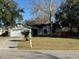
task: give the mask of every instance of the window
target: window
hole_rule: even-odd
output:
[[[44,29],[44,34],[47,34],[47,29]]]

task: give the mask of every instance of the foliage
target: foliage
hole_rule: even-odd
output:
[[[25,30],[21,33],[25,36],[28,36],[29,32],[28,30]]]
[[[0,0],[0,21],[2,24],[3,25],[6,27],[9,26],[14,26],[16,23],[17,18],[18,20],[22,20],[22,14],[20,14],[24,11],[22,9],[18,8],[17,3],[14,2],[16,1],[10,0]]]
[[[21,32],[23,36],[24,35],[25,40],[28,41],[29,41],[29,36],[28,38],[29,32],[29,30],[23,30],[25,31]]]
[[[68,28],[72,29],[72,27],[79,27],[79,23],[78,25],[79,21],[79,0],[65,0],[67,1],[63,2],[62,3],[60,6],[60,10],[57,11],[55,15],[56,15],[56,19],[59,19],[59,23],[60,23],[62,27],[70,27]]]

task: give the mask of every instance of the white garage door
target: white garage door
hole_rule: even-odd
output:
[[[22,29],[14,29],[10,30],[10,37],[22,37],[24,36],[20,33],[24,30]]]

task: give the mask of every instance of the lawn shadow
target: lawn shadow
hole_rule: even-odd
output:
[[[68,38],[73,39],[79,39],[79,36],[66,36],[68,37],[64,36],[54,36],[51,38],[66,38],[70,39]]]
[[[9,40],[11,41],[18,42],[23,41],[25,40]]]

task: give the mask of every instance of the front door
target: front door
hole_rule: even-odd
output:
[[[32,29],[32,34],[33,36],[37,36],[38,34],[38,30],[36,29]]]

